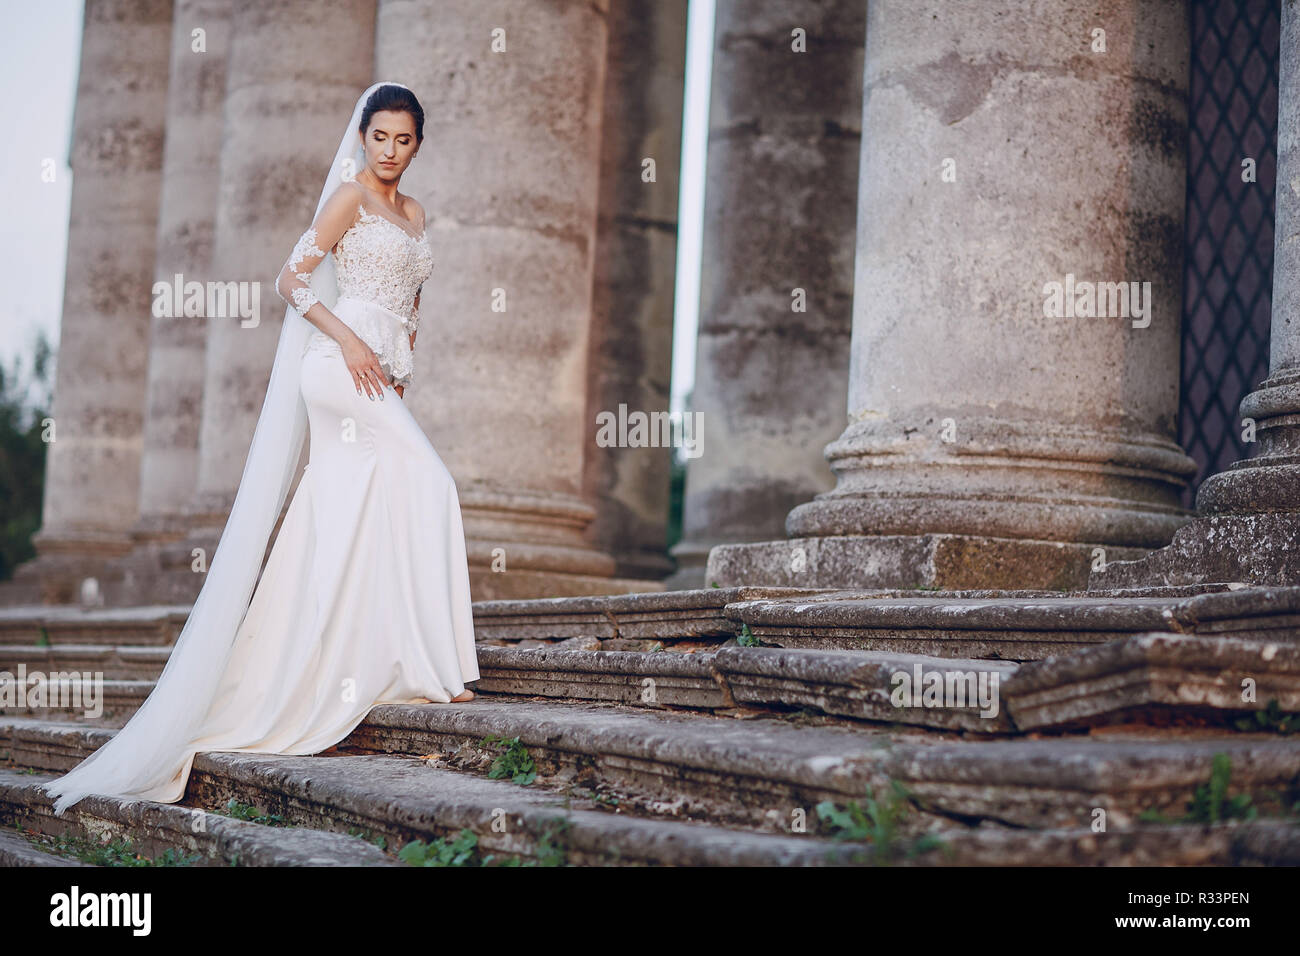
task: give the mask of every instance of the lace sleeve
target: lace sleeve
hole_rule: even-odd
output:
[[[407,331],[413,336],[418,330],[420,316],[419,311],[420,301],[422,290],[422,285],[415,295],[410,318],[406,322]]]
[[[420,319],[420,303],[422,291],[422,283],[415,295],[410,316],[406,323],[406,330],[413,338],[418,330]],[[426,227],[426,218],[422,207],[420,207],[420,227],[423,232]],[[412,348],[414,340],[412,337]]]
[[[276,292],[301,315],[305,318],[308,310],[319,301],[310,286],[310,273],[326,254],[316,244],[318,231],[310,227],[299,239],[276,281]]]
[[[320,301],[310,286],[311,274],[355,220],[360,204],[360,192],[354,183],[343,183],[325,203],[312,226],[301,235],[276,279],[276,290],[282,299],[306,319],[308,311]]]

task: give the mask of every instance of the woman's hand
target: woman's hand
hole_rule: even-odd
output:
[[[341,352],[359,394],[365,389],[365,393],[373,400],[376,392],[382,401],[387,381],[374,352],[359,336],[352,334],[341,346]]]

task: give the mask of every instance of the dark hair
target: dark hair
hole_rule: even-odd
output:
[[[360,120],[359,130],[364,138],[374,114],[383,111],[407,112],[413,117],[417,144],[422,142],[423,136],[424,111],[412,91],[403,87],[390,84],[379,87],[371,94],[364,105]]]

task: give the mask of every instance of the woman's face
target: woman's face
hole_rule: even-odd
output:
[[[372,175],[385,183],[396,182],[408,166],[418,150],[415,134],[414,118],[409,113],[402,111],[381,111],[373,114],[363,140],[366,165]]]

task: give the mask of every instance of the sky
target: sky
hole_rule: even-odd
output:
[[[0,153],[0,175],[9,223],[20,224],[0,231],[0,282],[5,294],[0,309],[0,364],[9,369],[16,359],[29,364],[38,333],[43,331],[53,344],[57,342],[64,287],[71,179],[68,161],[80,52],[83,0],[0,0],[5,29],[0,37],[0,126],[10,131],[9,147]],[[680,411],[693,381],[698,315],[703,198],[713,26],[715,0],[690,0],[683,136],[671,410]],[[41,173],[53,169],[52,182]]]
[[[693,384],[696,354],[695,343],[698,324],[704,191],[715,8],[715,0],[690,0],[684,102],[682,157],[679,208],[673,359],[670,411],[683,411],[685,397]]]
[[[19,0],[0,0],[4,29],[0,39],[0,126],[8,131],[6,149],[0,152],[0,182],[4,182],[4,208],[9,227],[0,231],[0,363],[9,368],[17,357],[29,364],[38,332],[44,330],[51,341],[56,342],[63,295],[71,181],[68,159],[78,68],[83,7],[81,0],[47,0],[38,4]],[[53,172],[52,182],[42,172],[47,169]]]

